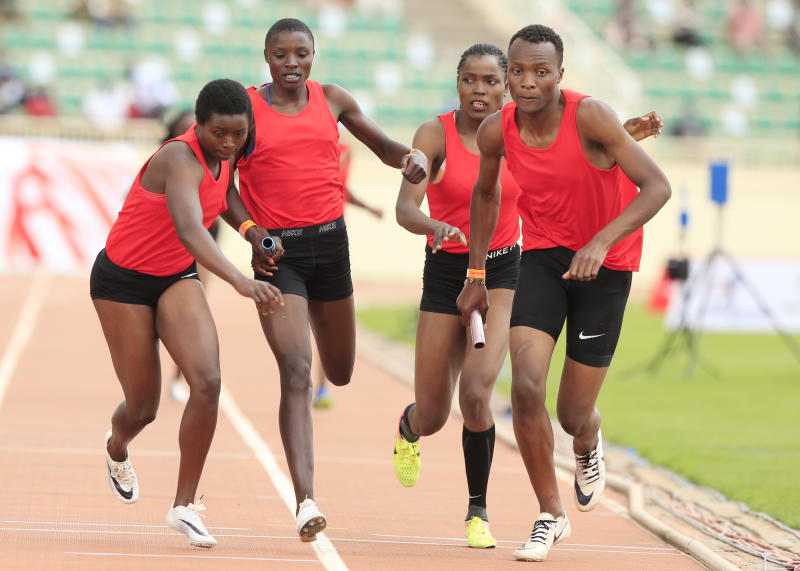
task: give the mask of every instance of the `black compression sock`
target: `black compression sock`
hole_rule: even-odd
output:
[[[419,439],[419,435],[415,434],[411,429],[410,424],[408,417],[408,413],[411,407],[415,406],[415,403],[410,403],[405,409],[401,417],[399,424],[399,429],[401,434],[407,441],[411,442],[415,442]]]
[[[495,428],[493,424],[488,430],[481,432],[472,432],[464,426],[462,430],[462,443],[469,493],[469,505],[471,509],[473,506],[485,508],[489,474],[492,461],[495,438]]]
[[[468,505],[468,512],[465,521],[469,521],[473,517],[478,517],[487,522],[489,521],[488,518],[486,507],[477,506],[473,505]]]

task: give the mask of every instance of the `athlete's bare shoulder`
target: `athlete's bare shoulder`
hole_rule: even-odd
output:
[[[498,110],[484,119],[479,126],[477,136],[477,141],[479,149],[482,155],[491,156],[501,156],[505,154],[505,148],[502,129],[502,110]]]
[[[359,109],[359,107],[354,96],[345,89],[337,84],[328,83],[321,85],[326,101],[334,116],[338,120],[343,113],[354,110]]]
[[[576,124],[578,131],[582,138],[588,139],[594,142],[602,142],[607,134],[609,129],[617,130],[621,130],[621,124],[619,119],[616,114],[610,106],[602,101],[591,97],[586,97],[578,103],[576,114]]]
[[[445,128],[438,116],[426,121],[417,129],[414,140],[422,139],[432,148],[440,148],[443,152],[445,145]],[[415,142],[415,147],[417,146]]]
[[[185,167],[189,164],[194,164],[201,165],[189,144],[184,141],[173,140],[169,142],[156,152],[151,161],[151,165],[155,161],[162,162],[173,163],[177,166]]]
[[[201,180],[204,174],[202,165],[188,144],[183,141],[169,141],[154,154],[142,176],[141,184],[151,192],[160,193],[165,192],[165,185],[167,178],[177,175],[184,177],[189,177]]]
[[[446,157],[446,139],[444,126],[439,118],[435,117],[424,122],[417,130],[413,139],[413,147],[424,152],[429,161],[431,181],[435,179],[440,166]]]

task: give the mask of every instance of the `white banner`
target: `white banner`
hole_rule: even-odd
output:
[[[142,154],[135,146],[124,143],[107,143],[46,139],[32,139],[13,137],[0,137],[0,271],[18,271],[39,267],[61,272],[83,271],[91,265],[97,253],[103,246],[110,227],[141,164]]]
[[[800,260],[737,260],[724,254],[712,256],[709,260],[691,260],[688,280],[685,285],[675,281],[666,316],[666,327],[671,330],[682,327],[700,331],[755,332],[775,332],[775,324],[784,332],[800,332]]]

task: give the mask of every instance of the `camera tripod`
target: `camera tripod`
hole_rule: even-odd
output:
[[[707,257],[701,270],[692,275],[688,275],[682,280],[680,312],[677,325],[668,335],[655,355],[643,368],[652,375],[657,373],[669,355],[682,347],[687,351],[688,360],[684,373],[685,378],[691,377],[697,365],[702,367],[713,376],[718,376],[718,371],[702,360],[698,350],[696,330],[701,328],[710,297],[711,279],[714,265],[724,261],[728,266],[735,283],[743,287],[761,313],[768,321],[773,329],[787,346],[796,359],[800,362],[800,344],[782,328],[773,311],[755,286],[747,279],[736,260],[718,245]],[[717,235],[717,243],[721,243],[721,207],[718,212]],[[691,306],[697,295],[702,296],[697,303],[699,308],[695,315],[691,315]]]

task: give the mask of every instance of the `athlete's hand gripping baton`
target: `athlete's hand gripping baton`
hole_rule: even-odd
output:
[[[473,310],[470,315],[470,326],[473,344],[476,350],[485,347],[485,338],[482,318],[478,310]]]
[[[277,249],[276,244],[273,238],[269,236],[263,238],[261,244],[265,254],[268,256],[273,256],[277,253]]]

